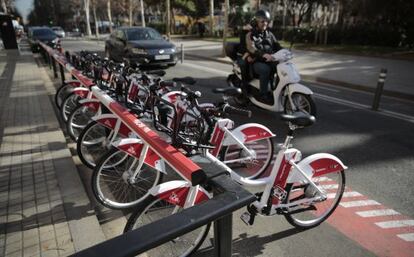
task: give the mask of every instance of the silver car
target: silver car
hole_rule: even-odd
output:
[[[61,27],[57,26],[53,27],[52,28],[52,29],[59,38],[64,38],[65,36],[65,32]]]

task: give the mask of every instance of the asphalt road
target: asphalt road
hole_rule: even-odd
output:
[[[344,198],[341,202],[362,200],[370,203],[354,207],[340,207],[327,222],[316,228],[305,231],[299,231],[293,228],[280,216],[265,218],[258,218],[253,227],[248,227],[238,218],[243,211],[235,212],[234,219],[234,256],[379,256],[414,256],[414,241],[403,240],[399,235],[408,234],[408,239],[414,236],[414,178],[413,174],[414,170],[414,103],[399,99],[387,97],[382,98],[379,112],[370,111],[373,95],[367,93],[329,85],[306,84],[313,90],[318,113],[317,123],[296,133],[294,147],[302,151],[304,157],[317,152],[331,153],[341,159],[349,168],[346,172],[346,183],[349,191],[358,193],[358,197]],[[215,62],[186,58],[185,63],[168,69],[166,79],[190,75],[197,80],[197,84],[191,88],[201,91],[204,99],[209,102],[216,101],[220,98],[211,92],[211,88],[226,87],[225,77],[231,72],[231,65]],[[248,107],[253,113],[252,119],[235,118],[238,125],[247,122],[255,122],[265,125],[277,134],[276,141],[283,142],[287,125],[280,121],[277,114],[260,109],[253,106]],[[72,41],[63,41],[64,50],[75,51],[83,49],[103,52],[102,42]],[[363,217],[357,211],[369,211],[371,205],[376,210],[393,210],[392,215]],[[397,221],[404,220],[398,228],[378,225],[382,222]],[[212,256],[207,244],[205,251],[201,252],[199,256]],[[123,226],[118,221],[117,226]]]

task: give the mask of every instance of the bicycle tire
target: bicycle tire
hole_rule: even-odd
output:
[[[171,241],[163,244],[150,250],[145,253],[147,257],[169,256],[173,257],[178,256],[182,257],[190,256],[198,250],[205,240],[208,234],[211,224],[211,223],[203,226],[186,234],[176,238],[173,242]],[[152,215],[148,219],[149,223],[165,217],[172,214],[174,210],[166,209],[170,207],[173,209],[178,206],[172,205],[163,200],[151,195],[144,201],[137,205],[134,211],[128,220],[123,233],[130,231],[146,224],[145,222],[147,218],[143,216],[147,216]],[[162,211],[163,206],[166,210],[160,214],[158,211]],[[186,247],[186,242],[190,241],[190,246]],[[184,245],[180,247],[177,247],[179,243],[183,243]],[[172,251],[176,248],[178,248],[176,253]],[[154,214],[158,214],[155,217]]]
[[[85,127],[79,135],[76,148],[78,156],[84,165],[91,169],[95,168],[96,164],[103,155],[109,150],[108,145],[108,137],[110,134],[111,130],[108,128],[95,121],[92,121]]]
[[[92,121],[91,118],[98,112],[92,109],[82,105],[83,104],[78,104],[78,105],[70,114],[66,123],[67,132],[71,138],[72,140],[77,141],[78,138],[82,130]]]
[[[60,111],[61,116],[65,123],[66,121],[67,123],[68,117],[73,110],[78,106],[78,100],[81,98],[73,92],[67,96],[62,103],[62,105]]]
[[[133,207],[150,195],[149,194],[149,190],[160,182],[162,178],[162,173],[159,171],[154,169],[148,170],[149,166],[144,166],[142,167],[139,175],[144,178],[133,184],[126,182],[126,168],[133,170],[134,161],[136,158],[132,157],[116,148],[112,147],[101,159],[94,169],[91,182],[92,182],[92,191],[97,200],[104,206],[113,209],[124,209]],[[110,177],[113,179],[106,179],[103,177]],[[153,177],[153,182],[148,182]],[[114,164],[110,162],[114,160]]]
[[[220,160],[224,162],[230,168],[239,175],[244,178],[253,179],[260,177],[267,169],[271,163],[273,158],[274,148],[273,140],[274,139],[270,138],[263,139],[243,144],[250,150],[255,151],[257,157],[261,157],[248,162],[240,163],[236,162],[232,163],[226,163],[226,161],[230,161],[238,158],[229,159],[235,156],[243,158],[246,153],[238,145],[234,145],[223,147],[220,154]],[[258,167],[259,169],[255,171],[249,168],[249,164],[253,167]],[[258,160],[259,161],[256,165],[254,162]],[[261,158],[265,156],[264,160]]]
[[[54,97],[55,103],[58,109],[60,110],[62,105],[63,101],[67,96],[69,94],[74,90],[71,89],[73,89],[72,85],[68,84],[63,84],[65,85],[60,86],[57,90]]]
[[[319,216],[317,216],[321,208],[318,209],[319,203],[313,205],[308,206],[304,205],[302,211],[292,211],[287,207],[287,213],[284,215],[287,221],[293,226],[300,229],[309,229],[315,227],[319,225],[329,217],[334,211],[338,205],[342,197],[345,187],[345,174],[343,170],[336,173],[331,173],[319,178],[319,183],[318,181],[314,181],[316,184],[323,183],[324,188],[333,189],[337,189],[334,196],[330,196],[325,200],[320,203],[324,203],[329,204],[329,208]],[[311,196],[313,197],[317,192],[307,185],[288,184],[287,189],[287,195],[284,201],[287,204],[291,203],[292,195],[293,194],[294,199],[303,199],[302,196],[308,197]],[[336,182],[332,183],[335,174],[339,174],[339,182],[336,184]],[[303,220],[309,216],[310,220]],[[294,192],[295,189],[298,192]],[[318,206],[314,205],[318,204]]]

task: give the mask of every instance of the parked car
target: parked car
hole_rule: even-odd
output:
[[[56,34],[58,37],[63,38],[65,37],[65,32],[62,28],[58,26],[54,26],[53,28],[52,26],[52,29]]]
[[[114,31],[106,41],[105,44],[105,52],[106,56],[117,61],[121,61],[125,58],[132,62],[142,61],[145,57],[148,61],[147,65],[175,65],[177,61],[176,46],[163,38],[159,32],[152,28],[144,27],[120,27]]]
[[[38,42],[40,41],[48,45],[54,49],[59,42],[59,37],[55,34],[53,30],[47,27],[30,27],[29,30],[28,37],[31,48],[33,52],[37,52],[39,50],[39,46]]]

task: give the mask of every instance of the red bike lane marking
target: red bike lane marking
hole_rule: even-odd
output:
[[[414,221],[412,218],[402,215],[395,211],[357,192],[351,190],[347,187],[343,198],[335,211],[327,220],[327,222],[349,238],[355,241],[363,247],[381,257],[414,257]]]

